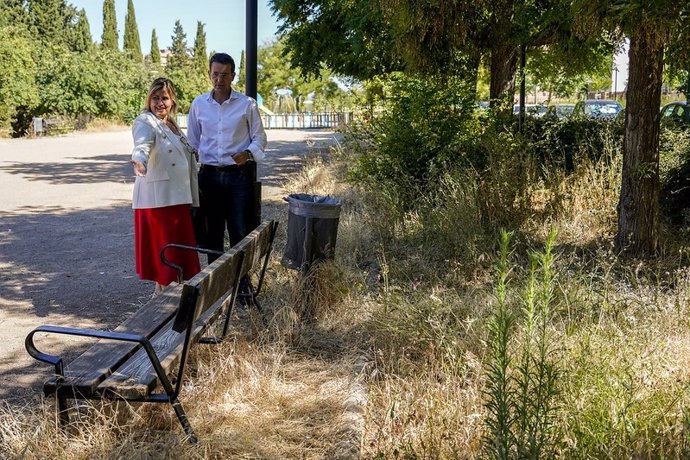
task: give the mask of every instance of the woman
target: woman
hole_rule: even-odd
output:
[[[173,120],[177,106],[174,85],[168,78],[157,78],[151,85],[147,95],[145,108],[135,120],[132,129],[134,148],[130,162],[134,167],[135,181],[133,195],[135,249],[136,271],[140,279],[155,281],[154,296],[170,283],[177,279],[178,271],[164,264],[160,258],[161,249],[168,243],[196,246],[190,208],[199,206],[196,153],[189,145],[183,133]],[[182,267],[184,279],[188,279],[200,271],[199,259],[195,251],[176,249],[167,249],[166,256],[171,262]]]

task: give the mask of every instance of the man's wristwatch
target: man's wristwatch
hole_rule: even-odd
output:
[[[248,160],[246,161],[254,161],[254,157],[250,150],[246,150],[243,152],[247,153],[248,157]]]

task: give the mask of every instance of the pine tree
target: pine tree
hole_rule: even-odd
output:
[[[136,62],[141,62],[143,58],[141,49],[139,33],[136,21],[134,6],[132,0],[128,0],[127,11],[125,19],[124,41],[123,50]]]
[[[201,75],[206,75],[208,64],[208,58],[206,44],[206,35],[204,29],[204,24],[198,20],[197,25],[197,29],[194,47],[194,59],[195,67]]]
[[[82,52],[88,51],[92,46],[93,43],[90,29],[90,25],[85,10],[82,8],[77,14],[77,21],[74,30],[74,37],[72,46],[75,51]]]
[[[158,42],[157,34],[155,28],[152,31],[151,41],[150,54],[150,62],[155,65],[160,65],[161,63],[160,50]]]
[[[119,38],[118,36],[116,15],[115,6],[115,0],[104,0],[103,7],[103,31],[101,40],[101,44],[104,49],[115,50],[119,50],[118,42]]]
[[[187,66],[189,59],[188,49],[186,39],[186,35],[181,24],[180,20],[177,20],[173,31],[171,49],[170,48],[171,54],[168,59],[166,68],[170,71],[183,69]]]

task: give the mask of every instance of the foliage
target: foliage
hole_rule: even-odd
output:
[[[32,33],[32,36],[37,37],[44,45],[49,44],[64,46],[69,46],[73,35],[73,28],[76,11],[72,6],[68,6],[64,0],[28,0],[27,4],[29,25],[29,29]]]
[[[283,39],[272,42],[265,43],[258,50],[258,62],[261,72],[259,72],[257,86],[258,92],[264,99],[264,104],[270,109],[277,112],[306,111],[323,110],[328,107],[336,106],[338,96],[344,93],[333,80],[334,78],[332,72],[325,68],[321,69],[315,78],[299,78],[300,69],[291,69],[290,64],[290,59],[285,59],[286,50]],[[287,102],[280,99],[276,91],[280,89],[287,89],[292,93]],[[244,83],[244,74],[239,82]]]
[[[53,51],[55,59],[43,63],[38,73],[38,83],[42,89],[42,96],[38,112],[44,114],[59,114],[86,117],[116,118],[130,120],[141,110],[146,91],[149,84],[149,78],[140,65],[134,63],[120,52],[103,49],[90,53],[62,52]],[[103,75],[110,75],[109,79],[104,79]]]
[[[28,14],[26,9],[24,6],[25,0],[4,0],[0,5],[0,26],[10,26],[10,25],[21,28],[28,28]]]
[[[446,1],[426,1],[412,2],[401,0],[383,0],[382,4],[383,16],[390,24],[392,41],[396,53],[403,61],[407,70],[424,74],[431,73],[453,74],[468,67],[476,70],[479,60],[479,41],[478,32],[482,27],[487,5],[484,1],[467,2],[458,0]]]
[[[119,49],[118,40],[117,21],[116,17],[115,2],[114,0],[104,0],[103,5],[103,30],[101,40],[101,46],[105,49],[114,51]]]
[[[205,92],[209,91],[209,85],[207,72],[202,73],[198,72],[196,67],[193,66],[193,61],[189,60],[184,68],[178,69],[166,70],[166,74],[175,84],[178,101],[178,111],[181,113],[187,113],[193,99],[197,96]]]
[[[549,115],[540,118],[528,117],[525,121],[523,134],[541,166],[550,170],[557,167],[571,173],[578,160],[588,159],[596,162],[605,155],[605,144],[611,140],[618,144],[622,143],[624,129],[622,116],[612,120],[594,119],[586,117],[582,114],[575,114],[566,118],[559,118]]]
[[[388,190],[403,207],[412,206],[417,196],[429,190],[429,186],[437,181],[443,172],[458,166],[469,166],[477,159],[472,157],[471,152],[462,148],[474,133],[473,118],[471,114],[474,101],[472,88],[468,88],[465,82],[458,78],[443,79],[438,77],[421,78],[407,77],[401,74],[394,74],[385,84],[385,107],[383,112],[374,116],[363,128],[369,137],[352,173],[352,179],[376,188]]]
[[[661,187],[660,202],[663,214],[673,226],[690,227],[690,129],[681,130],[666,126],[662,128],[660,152]]]
[[[82,8],[77,15],[77,21],[74,32],[74,41],[72,51],[83,52],[89,51],[93,45],[93,42],[91,34],[90,27],[85,10]]]
[[[384,19],[380,4],[369,0],[332,1],[328,0],[271,0],[272,9],[279,20],[283,22],[279,30],[286,47],[290,52],[289,58],[292,67],[301,69],[302,76],[318,77],[324,65],[336,74],[364,79],[402,69],[402,63],[395,56],[390,46],[392,35],[391,27]]]
[[[125,25],[123,51],[136,62],[142,62],[143,58],[142,54],[139,34],[133,2],[132,0],[128,0],[127,9],[127,13],[125,17]]]
[[[35,51],[33,41],[19,28],[11,26],[0,27],[0,66],[3,70],[0,74],[0,128],[8,128],[16,113],[19,106],[32,106],[38,103],[39,97],[38,87],[35,82],[36,74],[36,68],[32,56]]]

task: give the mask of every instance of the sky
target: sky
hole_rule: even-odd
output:
[[[152,31],[155,27],[159,46],[164,49],[170,46],[175,22],[179,19],[185,32],[188,46],[193,48],[197,27],[197,21],[204,23],[207,51],[227,52],[238,62],[242,51],[245,47],[245,0],[133,0],[142,51],[145,55],[150,52]],[[68,0],[75,8],[85,10],[89,23],[93,41],[101,43],[102,25],[103,0]],[[258,42],[259,46],[273,39],[277,32],[278,22],[273,16],[266,0],[258,0]],[[121,49],[123,40],[125,19],[127,11],[127,0],[115,0],[118,33]]]

